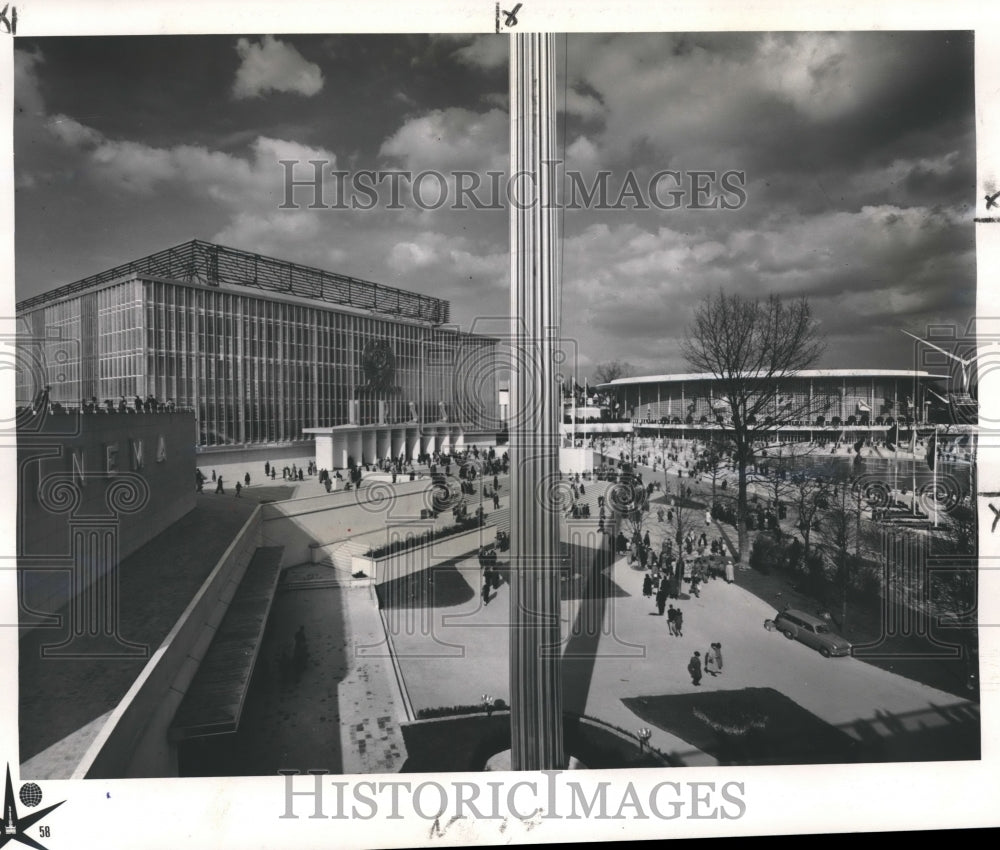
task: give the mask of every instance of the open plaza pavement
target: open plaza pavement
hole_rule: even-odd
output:
[[[380,612],[374,587],[343,583],[331,568],[313,564],[289,568],[279,585],[238,734],[182,756],[182,771],[199,774],[267,774],[283,769],[386,773],[400,770],[406,758],[400,727],[421,709],[480,703],[483,694],[508,701],[508,586],[505,582],[484,601],[479,561],[473,554],[437,564],[408,582],[409,596],[397,592]],[[623,701],[675,695],[769,687],[855,740],[881,739],[888,759],[973,758],[968,739],[978,748],[978,703],[853,658],[824,658],[812,649],[764,628],[764,620],[775,615],[777,600],[765,601],[742,586],[742,570],[733,585],[720,578],[703,584],[700,597],[670,601],[684,612],[683,637],[671,636],[652,599],[642,596],[643,572],[620,557],[594,587],[571,567],[562,604],[565,709],[602,720],[632,734],[642,725],[652,729],[649,743],[677,765],[712,765],[717,759],[666,729],[646,722]],[[299,484],[263,481],[263,465],[250,473],[259,480],[240,497],[215,495],[208,483],[190,515],[121,563],[123,634],[155,649],[256,503],[322,493],[315,476]],[[34,629],[22,636],[21,663],[22,776],[57,776],[80,755],[142,667],[143,661],[52,661],[39,658],[39,642],[59,639],[51,630]],[[290,680],[281,669],[280,656],[301,624],[308,638],[309,663],[299,677]],[[712,643],[722,643],[723,671],[694,686],[686,668],[694,650],[704,655]],[[588,481],[586,500],[596,518],[596,501],[608,484]],[[500,518],[507,513],[507,483],[503,479]],[[714,521],[707,532],[712,539],[723,532]],[[694,531],[701,532],[704,514],[695,514]],[[654,547],[662,531],[651,523]]]

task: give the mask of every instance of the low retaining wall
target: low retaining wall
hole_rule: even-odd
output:
[[[250,446],[199,447],[196,451],[195,462],[207,475],[212,466],[245,465],[254,477],[263,476],[263,466],[267,462],[281,470],[284,465],[303,460],[313,460],[315,456],[315,445],[312,439],[278,446]]]
[[[352,556],[352,573],[363,571],[370,577],[374,578],[377,585],[405,577],[440,563],[475,552],[482,546],[494,543],[496,538],[496,526],[488,523],[481,527],[440,539],[376,560],[361,556]],[[415,525],[412,529],[415,534],[421,533],[426,526]],[[404,527],[398,526],[393,530],[405,535]]]
[[[171,722],[225,613],[257,547],[261,545],[262,509],[258,507],[244,525],[184,612],[109,718],[73,773],[72,779],[103,778],[164,777],[177,776],[176,750],[167,740]]]
[[[402,729],[408,757],[400,772],[412,773],[435,772],[470,772],[483,771],[490,757],[510,748],[510,711],[498,711],[489,716],[485,712],[415,721],[403,724]],[[636,738],[598,720],[566,713],[563,718],[565,751],[567,756],[576,757],[587,769],[615,769],[639,767],[666,767],[673,766],[663,757],[640,747]]]

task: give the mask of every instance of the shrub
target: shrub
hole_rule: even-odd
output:
[[[770,534],[762,533],[755,538],[749,558],[749,563],[752,568],[763,574],[769,574],[772,568],[784,569],[787,564],[787,555],[784,545],[778,541]]]
[[[407,535],[404,539],[395,540],[391,544],[370,549],[365,553],[365,557],[377,560],[404,551],[424,545],[429,542],[455,535],[480,527],[480,523],[477,516],[471,516],[454,524],[430,531],[426,530],[419,534]]]
[[[419,709],[417,713],[417,720],[482,713],[486,710],[482,703],[476,704],[464,704],[452,706],[443,706]],[[509,710],[505,700],[497,698],[493,704],[492,712],[504,711]]]

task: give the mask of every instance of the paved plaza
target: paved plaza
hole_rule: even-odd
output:
[[[374,585],[350,583],[328,565],[306,564],[286,570],[274,602],[238,733],[207,745],[184,745],[180,767],[189,774],[269,774],[281,769],[323,769],[338,773],[386,773],[400,770],[407,758],[400,727],[422,709],[478,704],[484,694],[509,702],[508,659],[509,585],[504,582],[484,599],[480,564],[474,554],[445,561],[409,578],[379,604]],[[703,584],[700,597],[670,600],[685,613],[683,636],[671,636],[652,599],[642,595],[643,573],[622,556],[593,584],[571,562],[562,599],[564,709],[593,717],[633,734],[641,726],[651,726],[650,744],[681,766],[712,765],[716,758],[632,710],[646,699],[768,687],[857,741],[883,740],[883,751],[896,759],[968,757],[970,735],[978,743],[978,704],[852,658],[826,659],[806,646],[762,627],[776,609],[744,588],[717,578]],[[301,483],[252,484],[240,497],[215,495],[207,487],[191,514],[122,563],[122,633],[155,649],[257,502],[319,494],[316,478]],[[21,651],[21,739],[24,776],[57,776],[72,767],[141,669],[145,661],[52,661],[40,659],[39,645],[54,636],[39,628],[23,635]],[[693,686],[686,667],[694,650],[704,654],[712,643],[722,643],[723,671]],[[299,675],[291,675],[281,661],[301,625],[308,640],[308,662]],[[509,528],[508,481],[502,478],[500,511],[487,499],[488,524]],[[581,498],[597,517],[597,501],[609,485],[594,481]],[[658,547],[662,528],[651,522],[652,545]],[[692,511],[695,533],[702,531],[702,514]],[[725,532],[715,522],[706,531],[712,539]],[[662,471],[645,470],[647,480],[662,480]],[[340,511],[365,511],[360,504]]]

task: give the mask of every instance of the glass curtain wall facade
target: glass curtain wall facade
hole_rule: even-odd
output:
[[[200,445],[277,444],[307,439],[301,428],[352,424],[403,423],[417,416],[422,422],[460,421],[470,409],[495,422],[496,388],[488,386],[494,370],[485,370],[477,382],[474,401],[466,397],[466,383],[459,374],[462,360],[482,361],[496,341],[423,322],[400,320],[314,305],[304,301],[218,287],[135,278],[25,311],[21,316],[44,355],[44,372],[52,400],[73,407],[95,396],[101,401],[150,395],[196,412]],[[373,344],[391,351],[391,379],[374,389],[362,355]],[[29,402],[39,383],[22,368],[18,375],[18,402]]]

